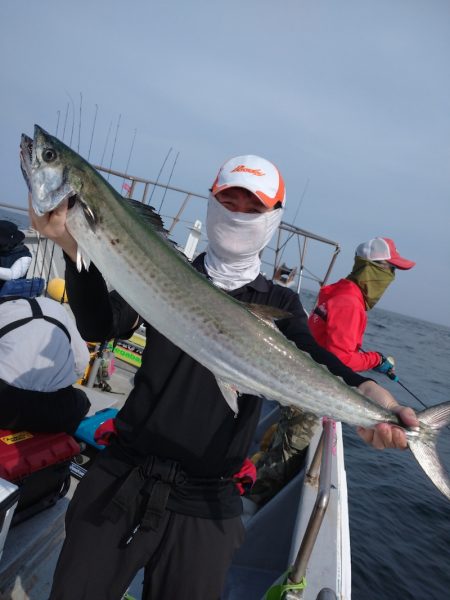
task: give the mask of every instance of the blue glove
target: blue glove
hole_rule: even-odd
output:
[[[380,354],[381,359],[379,365],[372,369],[376,371],[388,375],[393,380],[395,376],[394,370],[395,372],[395,360],[391,357],[386,357]]]

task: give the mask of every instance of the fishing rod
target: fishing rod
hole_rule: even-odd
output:
[[[78,138],[77,151],[79,154],[80,143],[81,135],[81,131],[82,111],[82,101],[83,99],[81,91],[80,93],[80,98],[79,115],[78,134]]]
[[[121,114],[119,114],[117,123],[115,136],[114,140],[113,145],[110,162],[109,166],[109,170],[111,170],[117,140],[118,136],[119,127],[120,127],[121,118]],[[110,174],[108,172],[108,179],[109,181],[109,176]]]
[[[74,130],[75,122],[75,105],[74,101],[72,97],[66,89],[66,93],[70,100],[72,108],[72,121],[70,139],[68,145],[70,147],[72,147],[72,143]]]
[[[106,139],[105,144],[103,151],[102,158],[101,156],[100,166],[103,166],[103,162],[106,151],[106,150],[108,143],[112,125],[112,120],[111,118],[110,122]]]
[[[137,130],[138,129],[134,129],[134,133],[128,158],[126,165],[125,171],[125,175],[127,175],[130,162],[133,149],[135,141]],[[123,190],[125,185],[126,177],[124,177],[122,182],[121,191]],[[131,187],[128,191],[127,189],[127,196],[129,191],[131,191]]]
[[[425,404],[410,390],[400,381],[398,377],[393,370],[394,369],[390,369],[386,374],[391,380],[397,383],[407,392],[414,398],[425,408],[430,408]]]
[[[61,112],[59,109],[57,112],[57,120],[56,131],[55,136],[57,137],[58,136],[58,132],[60,119]]]
[[[294,226],[301,206],[304,200],[309,184],[309,177],[308,177],[301,196],[292,224]],[[278,264],[274,266],[277,268],[281,265],[282,258],[288,242],[294,237],[295,233],[293,231],[290,236],[288,234],[288,237],[285,243],[283,244],[281,254],[278,260]]]
[[[389,356],[388,355],[387,360],[393,365],[388,371],[384,373],[389,379],[397,383],[407,392],[414,398],[425,408],[430,408],[425,404],[412,392],[401,382],[395,372],[395,361],[393,357]],[[362,352],[366,352],[365,350],[361,348]]]
[[[170,184],[177,160],[179,156],[179,152],[178,152],[175,158],[167,184],[158,210],[158,213],[161,214],[161,211],[168,188]]]
[[[96,122],[98,110],[98,106],[99,105],[95,104],[95,110],[91,135],[89,148],[87,160],[89,162],[90,155],[91,151],[94,133]]]
[[[171,146],[163,162],[154,185],[148,201],[147,204],[150,205],[154,192],[159,181],[159,179],[169,156],[172,151],[172,147]]]
[[[69,104],[69,102],[67,102],[66,107],[64,122],[62,136],[62,141],[64,141],[65,136],[65,132],[68,118]]]
[[[309,186],[310,178],[308,177],[301,196],[299,204],[298,204],[296,212],[293,220],[292,223],[294,225],[301,207],[305,198],[308,187]]]
[[[390,369],[386,374],[391,380],[397,383],[416,400],[426,409],[431,408],[428,406],[424,403],[410,390],[400,381],[398,377],[393,370],[394,369]],[[445,426],[450,430],[450,426],[449,425]]]
[[[395,372],[395,363],[394,358],[390,356],[386,358],[393,364],[393,367],[388,370],[385,374],[388,378],[397,383],[408,393],[426,409],[431,408],[431,407],[427,405],[406,386],[401,382]],[[450,425],[445,426],[450,430]]]

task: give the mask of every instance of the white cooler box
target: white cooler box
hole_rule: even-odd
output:
[[[1,559],[5,542],[13,515],[18,503],[20,489],[16,485],[4,479],[0,478],[0,559]]]

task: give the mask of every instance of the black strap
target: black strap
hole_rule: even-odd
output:
[[[159,480],[155,480],[151,488],[150,493],[144,515],[141,521],[141,526],[143,530],[151,530],[156,531],[158,528],[166,507],[172,485],[173,484]]]
[[[65,333],[70,343],[71,341],[71,337],[65,325],[56,319],[50,316],[44,315],[39,304],[35,298],[22,298],[29,303],[32,312],[32,316],[14,321],[6,325],[0,329],[0,338],[11,331],[24,325],[30,322],[34,319],[43,319],[55,325]],[[18,299],[9,297],[0,300],[0,303]]]
[[[314,309],[314,314],[318,315],[322,320],[327,321],[327,314],[321,307],[317,306]]]
[[[165,510],[172,485],[176,482],[179,471],[179,464],[175,461],[158,459],[153,462],[150,481],[148,479],[144,489],[149,492],[148,500],[145,512],[141,522],[142,529],[147,530],[157,530],[161,519]]]
[[[123,481],[118,489],[102,511],[102,516],[114,523],[118,521],[122,514],[128,510],[130,504],[139,493],[143,485],[143,481],[140,467],[137,466],[130,470],[127,476]]]
[[[151,456],[146,459],[145,464],[131,468],[125,475],[122,468],[115,470],[114,465],[108,464],[113,469],[107,472],[114,472],[122,477],[122,483],[102,511],[102,517],[116,523],[122,515],[127,512],[139,494],[143,494],[144,500],[141,513],[132,530],[124,538],[122,543],[127,546],[139,530],[157,530],[164,514],[172,486],[184,482],[186,478],[179,468],[179,462],[161,459],[155,456]],[[109,463],[116,461],[110,459]]]

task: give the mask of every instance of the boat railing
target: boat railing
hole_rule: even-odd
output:
[[[276,274],[284,265],[282,262],[285,249],[286,249],[290,243],[292,252],[292,247],[296,242],[297,248],[296,247],[297,258],[295,278],[292,283],[296,286],[297,293],[299,293],[304,279],[308,279],[317,283],[319,288],[327,283],[335,262],[340,251],[340,247],[338,243],[291,224],[282,221],[278,230],[275,248],[268,247],[268,250],[274,252],[274,257],[272,261],[273,267],[273,278],[276,279]],[[332,254],[329,260],[324,274],[321,276],[313,272],[307,267],[310,247],[313,242],[317,242],[321,245],[331,246],[332,250]]]
[[[186,246],[187,231],[191,237],[188,241],[190,258],[204,250],[207,244],[207,238],[201,224],[205,222],[208,196],[170,185],[100,166],[93,165],[121,195],[153,206],[163,219],[170,235],[182,247]],[[272,278],[279,284],[295,288],[298,294],[304,281],[311,280],[319,288],[326,283],[341,248],[338,243],[286,222],[281,222],[275,241],[275,246],[267,246],[261,255],[262,269],[267,277]],[[36,258],[32,267],[36,274],[48,281],[53,277],[63,277],[59,265],[53,266],[53,253],[58,254],[53,248],[53,244],[35,234],[30,228],[26,240],[27,244],[33,241],[33,235],[39,242],[36,246]],[[293,264],[293,268],[286,267],[291,274],[291,278],[276,277],[283,269],[285,260]],[[0,203],[0,208],[16,211],[26,216],[28,209]],[[331,251],[330,258],[327,246]]]
[[[323,430],[308,471],[305,476],[305,484],[314,487],[318,484],[318,490],[316,500],[314,505],[296,557],[289,575],[288,583],[299,584],[305,576],[308,564],[330,500],[332,459],[335,435],[334,422],[329,419],[324,419]],[[290,590],[285,593],[284,600],[297,600],[302,598],[302,590]],[[331,600],[335,596],[330,596],[328,592],[335,593],[325,587],[318,596],[321,600]]]
[[[297,269],[293,281],[289,281],[289,285],[296,288],[298,294],[304,280],[309,280],[318,285],[318,289],[327,282],[340,250],[340,245],[336,242],[285,222],[281,222],[275,242],[275,247],[270,246],[265,249],[261,257],[263,269],[267,268],[271,271],[266,274],[269,278],[275,278],[276,273],[282,265],[284,256],[290,255],[288,261],[292,261]],[[122,195],[140,201],[145,204],[152,204],[164,219],[168,219],[167,228],[170,234],[174,235],[181,224],[190,231],[194,229],[198,234],[199,228],[195,222],[199,220],[204,224],[206,213],[208,196],[177,187],[114,170],[98,166],[94,166],[108,178],[112,177],[111,181]],[[331,246],[331,258],[326,254],[321,257],[317,267],[312,264],[310,248],[313,243],[319,243],[322,247]],[[206,247],[207,239],[200,229],[199,238],[200,252]],[[324,263],[328,265],[322,273]],[[283,284],[282,280],[276,282]]]

